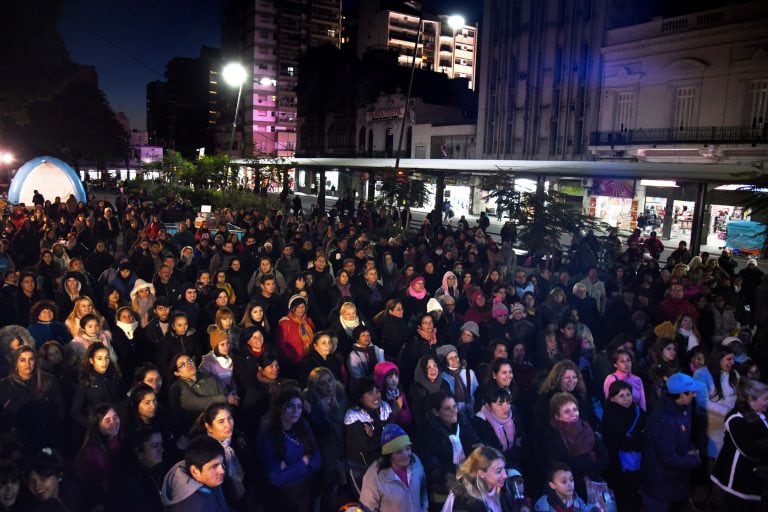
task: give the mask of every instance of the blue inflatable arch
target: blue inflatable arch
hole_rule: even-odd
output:
[[[19,168],[11,182],[8,193],[8,201],[13,204],[24,203],[31,204],[33,190],[37,189],[44,195],[45,199],[53,201],[55,196],[59,196],[63,203],[72,193],[78,201],[87,202],[87,197],[85,189],[79,177],[72,167],[62,160],[49,156],[40,156],[26,162]]]

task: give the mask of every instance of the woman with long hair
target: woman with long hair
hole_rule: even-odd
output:
[[[266,502],[267,509],[272,510],[284,509],[299,512],[307,512],[311,509],[313,476],[320,469],[321,457],[317,442],[306,420],[302,417],[304,409],[304,400],[298,388],[289,386],[281,391],[275,399],[267,422],[258,437],[258,454],[269,484]]]
[[[475,449],[459,467],[456,473],[456,482],[453,486],[443,508],[444,511],[492,511],[511,512],[517,509],[514,495],[505,484],[507,479],[504,456],[497,449],[487,446],[483,446]]]
[[[342,301],[338,308],[338,314],[335,315],[331,312],[332,320],[331,318],[328,330],[330,334],[336,338],[336,342],[337,348],[343,357],[347,357],[355,341],[353,335],[354,330],[360,325],[365,325],[366,321],[360,317],[357,306],[351,299],[341,299]]]
[[[549,405],[553,396],[558,393],[565,392],[570,393],[575,399],[578,405],[580,419],[585,421],[593,427],[596,425],[596,418],[593,406],[581,373],[575,363],[569,360],[564,360],[554,365],[540,386],[538,395],[534,410],[534,427],[536,432],[543,432],[551,417]]]
[[[123,431],[126,435],[130,435],[143,428],[153,428],[161,432],[166,443],[166,448],[172,448],[174,438],[171,418],[167,409],[159,403],[156,390],[148,384],[141,382],[132,387],[129,392],[123,420]]]
[[[88,414],[96,405],[106,403],[111,404],[116,407],[122,399],[120,373],[110,359],[108,347],[99,342],[95,342],[90,345],[82,359],[80,375],[71,404],[70,413],[75,422],[85,429],[88,425]]]
[[[389,299],[385,305],[384,309],[375,316],[373,321],[378,331],[378,339],[381,346],[384,350],[385,356],[388,360],[393,361],[397,359],[400,348],[411,338],[411,330],[406,319],[404,317],[404,308],[400,299]]]
[[[65,417],[65,401],[57,381],[53,376],[43,371],[38,364],[38,359],[33,347],[23,345],[14,351],[10,362],[11,370],[8,376],[0,381],[0,402],[3,408],[3,415],[8,426],[13,428],[17,438],[29,448],[34,450],[53,442],[58,445],[58,437],[61,433]]]
[[[154,284],[145,282],[143,279],[137,279],[134,284],[130,293],[131,307],[142,328],[146,327],[150,320],[150,315],[156,296]]]
[[[251,302],[245,307],[242,318],[240,322],[240,327],[244,328],[256,326],[260,328],[266,335],[269,341],[271,341],[271,332],[269,324],[265,314],[264,308],[262,304],[257,302]]]
[[[226,474],[223,486],[223,491],[228,503],[236,510],[247,510],[247,481],[249,470],[248,446],[245,436],[235,429],[235,422],[232,411],[229,405],[222,403],[216,403],[208,405],[197,419],[190,433],[190,439],[200,435],[206,435],[216,440],[221,444],[225,454],[224,464],[226,468]]]
[[[414,374],[414,380],[408,393],[415,426],[420,429],[432,415],[427,406],[428,397],[440,390],[450,390],[448,383],[441,378],[437,356],[428,355],[419,359]]]
[[[647,411],[644,388],[642,380],[632,372],[634,364],[634,355],[631,351],[621,348],[619,348],[612,353],[611,358],[615,371],[606,377],[603,384],[604,396],[608,400],[609,389],[613,382],[620,380],[628,383],[631,387],[634,401],[645,411]]]
[[[91,409],[88,418],[85,439],[74,461],[76,475],[83,486],[87,486],[89,499],[93,505],[103,504],[110,491],[110,482],[112,475],[121,464],[121,446],[122,436],[120,416],[111,404],[98,404]]]
[[[234,351],[238,351],[241,349],[240,340],[240,333],[241,329],[236,325],[234,312],[228,307],[223,307],[218,309],[214,318],[214,325],[220,330],[226,333],[229,339],[230,345]]]
[[[337,380],[332,371],[324,367],[317,367],[310,372],[307,378],[307,387],[304,396],[310,407],[307,419],[319,445],[322,464],[321,468],[322,488],[320,510],[337,510],[339,505],[336,497],[339,486],[343,485],[346,481],[344,458],[344,417],[348,402],[342,383]]]
[[[81,327],[80,321],[86,314],[95,314],[102,330],[108,330],[108,326],[104,318],[95,308],[93,302],[89,296],[79,296],[74,302],[72,310],[67,317],[64,322],[71,334],[73,338],[78,335]]]
[[[724,425],[726,417],[736,404],[737,394],[739,383],[739,373],[734,369],[735,355],[729,347],[723,346],[711,353],[706,367],[701,368],[694,373],[693,378],[702,385],[702,390],[696,394],[696,400],[699,410],[703,410],[706,415],[706,433],[707,441],[706,454],[711,460],[716,458],[724,443]]]

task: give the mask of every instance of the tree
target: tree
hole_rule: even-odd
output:
[[[382,185],[381,194],[376,200],[377,205],[386,205],[418,207],[424,207],[428,202],[431,195],[424,181],[420,179],[414,179],[412,175],[407,171],[402,170],[395,172],[391,169],[386,169],[377,173],[377,177],[381,178]]]
[[[568,203],[566,195],[554,190],[545,190],[542,181],[534,192],[525,192],[516,195],[514,189],[515,175],[507,171],[501,171],[484,181],[483,189],[489,191],[489,197],[496,199],[498,207],[510,212],[512,220],[519,224],[518,239],[524,248],[533,253],[553,253],[560,250],[562,236],[588,229],[601,229],[607,226],[590,218]]]

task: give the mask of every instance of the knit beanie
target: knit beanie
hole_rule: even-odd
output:
[[[393,453],[402,448],[412,444],[410,439],[406,432],[398,425],[393,423],[385,425],[381,434],[382,454],[385,455]]]
[[[492,317],[497,318],[507,316],[509,312],[505,304],[501,303],[495,303],[492,308]]]
[[[519,311],[520,312],[525,313],[525,307],[520,303],[514,303],[511,308],[511,314],[515,314],[514,313]]]
[[[219,343],[228,339],[227,333],[217,327],[210,330],[209,335],[209,342],[212,349],[215,349]]]
[[[444,364],[446,360],[448,355],[452,352],[459,353],[455,346],[451,345],[442,345],[436,349],[436,353],[440,364]]]

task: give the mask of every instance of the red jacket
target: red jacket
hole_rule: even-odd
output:
[[[307,353],[311,344],[315,329],[313,322],[308,316],[305,316],[304,325],[306,332],[303,340],[300,328],[300,323],[293,317],[290,314],[280,319],[278,326],[278,339],[277,344],[281,354],[285,361],[295,364],[300,363]]]

